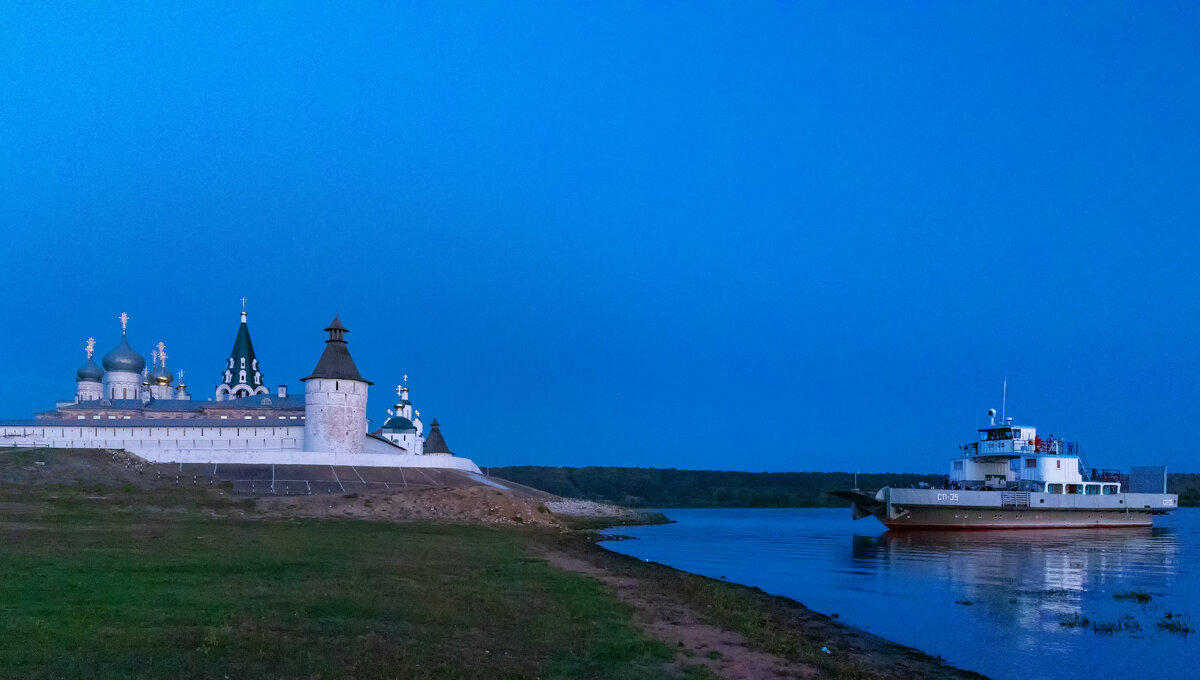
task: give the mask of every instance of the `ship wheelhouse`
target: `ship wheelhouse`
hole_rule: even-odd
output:
[[[999,425],[993,424],[978,429],[979,440],[960,446],[960,455],[951,462],[950,486],[963,489],[1023,491],[1056,494],[1109,495],[1120,493],[1119,476],[1106,473],[1093,480],[1086,472],[1077,443],[1050,436],[1045,438],[1038,436],[1036,428],[1009,424]]]

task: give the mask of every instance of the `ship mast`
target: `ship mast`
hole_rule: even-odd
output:
[[[1001,423],[1003,426],[1007,421],[1005,415],[1006,402],[1007,392],[1007,380],[1006,375],[1003,380],[1002,393]]]

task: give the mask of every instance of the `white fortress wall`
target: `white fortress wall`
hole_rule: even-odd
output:
[[[302,448],[304,425],[279,426],[203,426],[199,425],[149,426],[51,425],[0,425],[0,445],[22,447],[87,448],[123,449],[146,458],[153,451],[183,449],[235,449],[260,448],[276,451]]]
[[[362,434],[356,452],[302,451],[305,425],[273,426],[198,426],[82,426],[30,424],[0,426],[0,447],[124,449],[151,462],[188,463],[335,465],[348,465],[368,467],[414,467],[445,468],[479,472],[478,466],[469,459],[452,456],[411,454]]]
[[[235,450],[163,450],[152,453],[153,457],[143,456],[152,462],[169,463],[265,464],[282,465],[323,465],[370,467],[408,467],[454,469],[481,474],[479,467],[471,460],[454,456],[434,455],[420,455],[397,453],[384,454],[378,453],[340,453],[323,451]]]

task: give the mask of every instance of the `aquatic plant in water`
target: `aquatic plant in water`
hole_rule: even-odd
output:
[[[1091,622],[1087,617],[1083,616],[1078,612],[1074,612],[1070,617],[1065,615],[1060,618],[1059,625],[1062,627],[1072,628],[1079,627],[1086,627],[1090,626]]]
[[[1130,632],[1138,632],[1142,630],[1141,624],[1131,615],[1127,614],[1123,614],[1119,620],[1115,622],[1093,622],[1092,627],[1094,632],[1102,634],[1112,634],[1123,630]]]
[[[1156,623],[1156,628],[1161,631],[1186,635],[1188,635],[1196,631],[1190,625],[1190,615],[1187,615],[1178,613],[1166,612],[1162,620]]]
[[[1152,596],[1148,593],[1143,591],[1128,591],[1124,592],[1114,593],[1113,598],[1119,600],[1132,600],[1142,604],[1148,603],[1152,600]]]

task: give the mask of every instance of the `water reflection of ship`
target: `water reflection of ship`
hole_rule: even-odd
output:
[[[1135,579],[1151,590],[1166,591],[1178,570],[1178,535],[1169,528],[1144,528],[1115,532],[1102,529],[1038,530],[982,532],[887,532],[880,535],[853,535],[850,558],[856,570],[886,573],[900,586],[904,582],[935,578],[950,583],[955,603],[970,603],[975,612],[1029,631],[1028,644],[1043,644],[1037,634],[1059,629],[1059,619],[1079,610],[1084,592],[1127,590],[1127,579]]]

